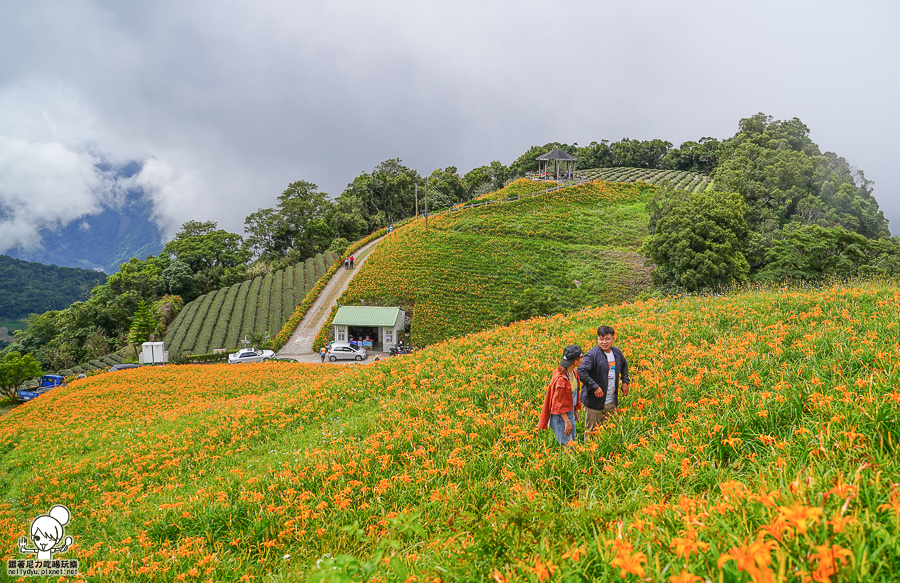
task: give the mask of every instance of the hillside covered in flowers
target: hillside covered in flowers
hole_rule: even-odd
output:
[[[452,211],[411,221],[383,240],[368,258],[337,303],[342,304],[402,305],[411,316],[410,341],[421,346],[514,321],[515,304],[531,297],[540,307],[530,315],[564,312],[590,305],[615,304],[640,297],[650,291],[650,270],[639,250],[647,231],[646,201],[653,195],[652,184],[617,184],[598,181],[537,194],[520,200],[496,202],[460,211]],[[498,198],[519,197],[547,190],[546,184],[522,179],[497,192]],[[326,343],[323,332],[316,346]],[[532,305],[522,306],[527,314]],[[330,321],[322,330],[330,331]]]
[[[595,308],[484,331],[370,366],[328,367],[289,363],[150,367],[100,375],[72,383],[11,411],[0,423],[0,555],[9,560],[32,519],[56,504],[66,504],[73,514],[65,533],[76,540],[67,557],[79,559],[83,578],[90,581],[604,581],[894,581],[900,549],[900,415],[899,291],[895,284],[870,283],[817,290],[748,291],[730,296],[671,298]],[[535,429],[546,384],[565,344],[592,345],[600,323],[616,327],[619,346],[632,363],[632,391],[615,418],[593,439],[562,451],[548,432]]]

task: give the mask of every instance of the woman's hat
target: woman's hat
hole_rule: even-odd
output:
[[[572,365],[575,361],[583,355],[582,349],[576,345],[569,345],[564,349],[563,353],[563,357],[559,365],[563,367],[568,367]]]

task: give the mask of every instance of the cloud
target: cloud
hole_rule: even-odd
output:
[[[892,57],[900,52],[900,40],[891,26],[900,19],[900,8],[885,2],[845,7],[808,0],[786,5],[775,0],[739,5],[708,1],[621,3],[567,0],[551,5],[535,2],[428,2],[405,0],[377,3],[343,0],[324,3],[170,0],[148,3],[46,0],[40,3],[12,3],[0,8],[0,136],[4,137],[0,179],[15,180],[17,222],[4,223],[0,241],[28,239],[42,219],[65,223],[128,186],[96,170],[96,165],[141,161],[143,170],[129,182],[154,197],[157,221],[169,236],[185,220],[215,220],[230,231],[241,232],[245,215],[272,205],[289,182],[305,178],[335,196],[359,174],[394,156],[423,173],[454,164],[462,172],[495,159],[508,163],[534,144],[630,138],[680,141],[733,135],[739,119],[763,111],[781,119],[801,117],[823,149],[836,151],[876,182],[875,196],[900,233],[900,173],[894,169],[891,130],[900,124],[892,99],[899,89]],[[63,157],[53,187],[44,192],[40,169]],[[4,206],[13,196],[0,189]]]
[[[29,248],[40,244],[38,228],[55,228],[98,210],[102,200],[110,195],[110,181],[98,167],[101,159],[91,151],[91,116],[66,88],[58,84],[30,81],[2,89],[0,93],[0,211],[0,250],[19,245]],[[45,102],[34,99],[35,94],[46,96]]]

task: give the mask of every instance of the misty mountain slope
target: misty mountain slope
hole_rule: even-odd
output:
[[[41,229],[42,242],[40,247],[33,249],[13,248],[5,253],[20,260],[103,271],[108,274],[117,271],[119,265],[133,257],[144,259],[148,255],[160,253],[163,247],[162,234],[151,218],[153,213],[152,201],[139,190],[128,191],[124,201],[118,206],[105,206],[101,213],[83,217],[57,230]]]

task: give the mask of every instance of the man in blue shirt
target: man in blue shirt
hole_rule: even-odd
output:
[[[628,371],[628,363],[621,350],[613,346],[615,339],[615,330],[608,326],[600,326],[597,330],[597,346],[588,351],[578,369],[579,376],[582,382],[582,402],[585,412],[585,435],[603,424],[608,416],[615,412],[618,405],[620,389],[622,396],[627,396],[630,386],[630,379]]]

